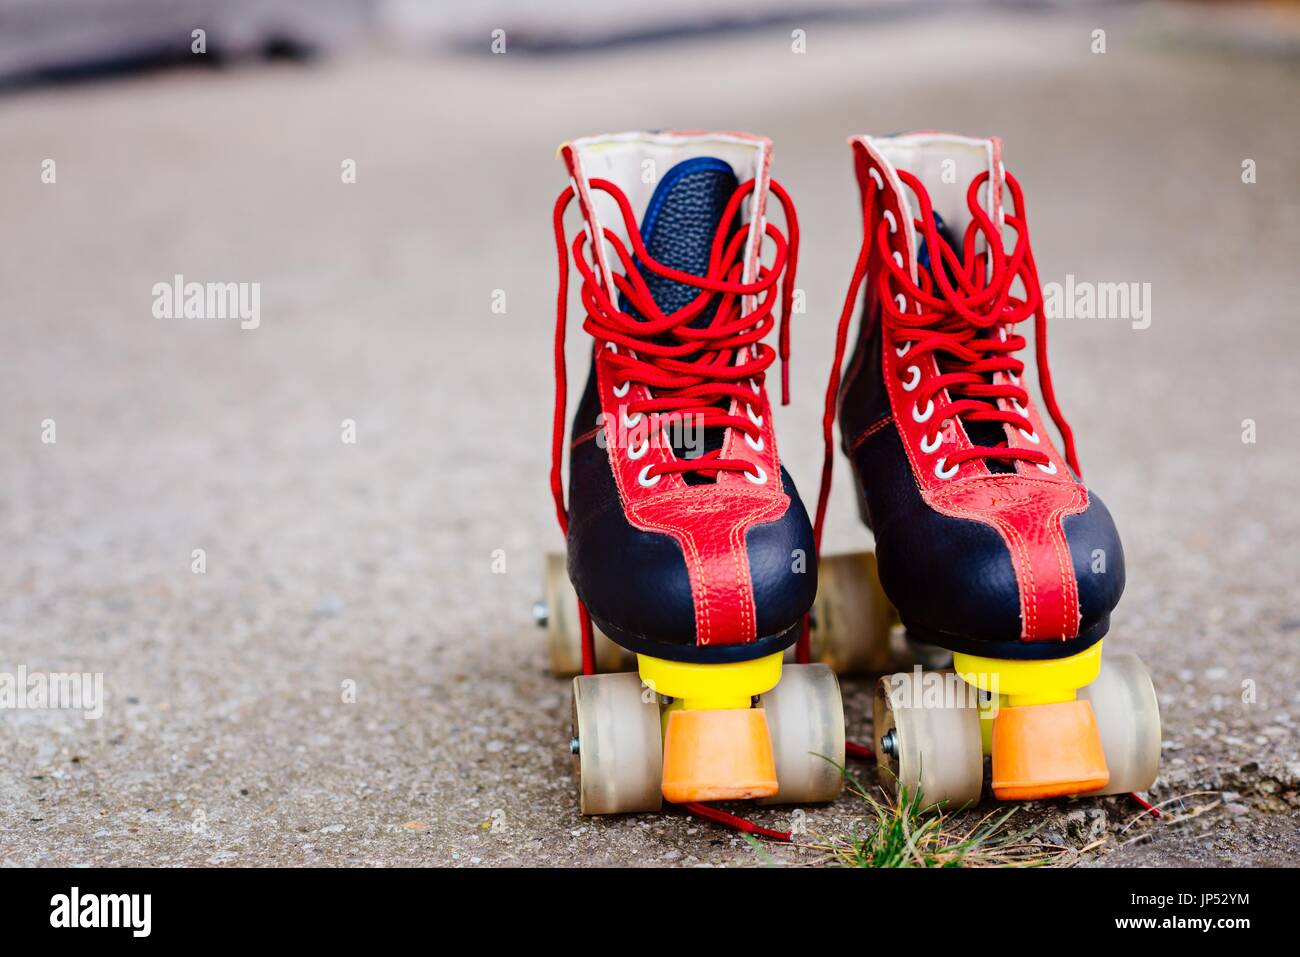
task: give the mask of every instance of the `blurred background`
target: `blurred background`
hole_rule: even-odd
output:
[[[193,29],[207,33],[207,62],[248,64],[264,57],[329,55],[365,47],[416,52],[500,53],[505,51],[562,54],[640,43],[662,43],[709,34],[767,30],[781,24],[828,25],[913,16],[941,18],[948,14],[1011,13],[1032,16],[1068,11],[1100,17],[1109,9],[1129,5],[1122,0],[707,0],[663,0],[653,5],[611,4],[602,0],[482,0],[473,4],[445,4],[416,0],[1,0],[0,76],[10,82],[37,82],[74,77],[92,77],[193,61]],[[1299,15],[1289,1],[1249,2],[1202,0],[1195,3],[1159,5],[1160,25],[1212,46],[1244,48],[1256,52],[1295,53]],[[508,35],[508,44],[489,44],[495,30]]]
[[[1133,846],[1121,803],[1088,801],[1088,827],[1108,836],[1097,862],[1251,864],[1293,861],[1296,850],[1300,508],[1295,504],[1300,210],[1300,6],[1290,3],[809,2],[673,0],[624,9],[591,0],[439,4],[402,0],[0,0],[0,444],[0,670],[103,672],[107,699],[102,720],[49,710],[0,713],[0,862],[24,864],[754,863],[741,841],[678,814],[610,821],[578,818],[567,752],[569,685],[546,675],[544,641],[530,619],[545,551],[561,547],[548,489],[556,264],[549,212],[566,179],[554,149],[572,136],[639,128],[743,128],[775,140],[773,173],[794,195],[804,232],[799,281],[808,305],[793,327],[793,404],[777,413],[781,455],[807,500],[815,496],[821,453],[818,427],[836,318],[858,247],[848,135],[925,128],[1004,137],[1006,166],[1023,184],[1041,279],[1150,283],[1150,327],[1115,318],[1054,321],[1050,350],[1058,396],[1074,427],[1087,480],[1106,499],[1123,535],[1130,580],[1109,641],[1142,655],[1154,674],[1167,726],[1159,799],[1207,792],[1215,809]],[[259,323],[158,317],[154,288],[185,281],[258,284]],[[826,548],[867,548],[840,462]],[[807,813],[811,831],[847,830],[859,811],[849,800]],[[845,683],[850,733],[868,734],[870,682]],[[1043,833],[1066,844],[1078,838],[1070,805],[1047,809]],[[570,368],[584,368],[587,344],[573,322]]]

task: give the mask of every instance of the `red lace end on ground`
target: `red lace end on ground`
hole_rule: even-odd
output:
[[[680,805],[689,813],[740,832],[754,834],[777,841],[793,842],[794,833],[762,827],[745,818],[702,803],[693,802]],[[845,744],[845,756],[858,759],[873,760],[876,752],[866,746],[850,741]]]
[[[1143,808],[1147,812],[1157,819],[1162,819],[1163,815],[1160,810],[1138,794],[1137,792],[1130,792],[1129,797]]]
[[[793,841],[793,833],[764,827],[742,817],[709,805],[696,802],[690,802],[679,805],[693,815],[713,822],[743,833],[752,834],[773,840],[789,843]]]

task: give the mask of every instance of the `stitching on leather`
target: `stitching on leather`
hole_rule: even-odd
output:
[[[709,644],[713,631],[708,595],[709,588],[701,555],[694,533],[683,525],[666,518],[655,520],[637,511],[637,518],[648,525],[670,533],[689,549],[696,568],[700,592],[699,606],[696,610],[697,636],[701,645]],[[741,560],[738,540],[741,534],[755,523],[755,519],[779,506],[786,506],[789,500],[784,495],[785,503],[773,495],[768,502],[761,502],[731,522],[728,532],[728,541],[736,574],[736,581],[741,600],[740,609],[742,622],[747,631],[755,624],[749,612],[753,600],[752,589],[745,575],[745,564]],[[729,500],[742,499],[754,500],[752,494],[737,496],[719,492],[718,496]],[[680,499],[684,496],[669,493]],[[656,499],[656,503],[663,501],[661,497]]]
[[[739,521],[732,524],[728,536],[728,543],[733,560],[738,590],[742,598],[741,609],[742,625],[747,635],[752,632],[757,639],[756,605],[748,562],[747,555],[742,559],[742,549],[744,534],[749,528],[760,523],[759,519],[764,518],[780,503],[774,500],[764,504],[759,505]],[[755,616],[749,615],[752,607],[755,611]]]
[[[1060,535],[1056,533],[1056,523],[1063,509],[1074,502],[1075,497],[1072,492],[1069,502],[1053,510],[1049,516],[1047,532],[1056,557],[1059,586],[1062,597],[1062,637],[1066,637],[1064,633],[1076,619],[1071,613],[1073,606],[1067,578],[1066,568],[1068,564],[1064,561],[1061,551]]]
[[[699,592],[695,612],[698,644],[708,646],[713,636],[713,624],[709,601],[709,585],[705,571],[706,567],[694,533],[682,523],[666,517],[656,519],[644,514],[643,509],[648,505],[675,507],[689,505],[694,497],[685,489],[660,495],[627,511],[629,517],[651,529],[669,533],[683,548],[697,572],[692,578],[694,596],[694,583],[698,583]],[[752,507],[732,521],[727,535],[741,599],[740,609],[742,621],[747,631],[753,630],[756,638],[756,623],[750,613],[753,602],[752,588],[745,575],[747,562],[742,562],[739,552],[738,536],[755,524],[758,517],[776,509],[776,515],[782,514],[791,500],[783,493],[768,492],[756,494],[749,490],[730,491],[725,489],[713,492],[710,501],[728,504],[738,502],[752,503]],[[710,509],[718,513],[724,509]]]
[[[850,454],[855,453],[862,444],[870,437],[893,423],[893,415],[886,415],[883,419],[879,420],[866,428],[852,442],[849,450]]]
[[[1052,514],[1051,527],[1052,540],[1057,553],[1062,576],[1063,594],[1066,598],[1066,610],[1068,624],[1077,634],[1081,621],[1081,605],[1078,592],[1078,583],[1073,573],[1073,560],[1069,553],[1068,542],[1063,526],[1063,519],[1066,514],[1079,514],[1087,508],[1088,494],[1086,488],[1077,485],[1073,488],[1070,502],[1063,504]]]
[[[699,601],[695,601],[695,590],[692,585],[692,601],[696,627],[697,642],[707,646],[709,633],[708,596],[704,581],[703,564],[692,536],[683,533],[674,527],[662,527],[639,513],[639,507],[632,504],[624,486],[623,467],[615,458],[607,455],[607,464],[613,476],[622,511],[631,523],[645,531],[655,531],[668,532],[682,550],[684,560],[687,564],[689,582],[701,582]],[[651,499],[656,502],[665,496],[679,495],[679,493],[669,492]],[[695,569],[695,575],[690,575],[692,565]],[[598,386],[600,376],[598,363]]]
[[[955,504],[952,499],[969,488],[958,485],[952,489],[937,490],[929,498],[930,503],[942,513],[977,521],[995,528],[1010,547],[1018,581],[1024,586],[1018,589],[1024,625],[1022,637],[1028,640],[1039,640],[1049,637],[1068,638],[1067,633],[1059,636],[1040,635],[1036,580],[1034,574],[1031,549],[1027,540],[1000,512],[989,515]],[[1055,553],[1062,605],[1062,627],[1077,630],[1081,615],[1077,584],[1073,575],[1073,560],[1067,561],[1069,554],[1063,527],[1063,517],[1067,514],[1078,514],[1087,506],[1087,490],[1075,483],[1071,488],[1069,500],[1054,507],[1047,515],[1048,538]],[[1064,484],[1058,480],[1040,480],[1016,475],[1017,482],[1029,482],[1057,488]]]
[[[693,603],[696,623],[697,641],[700,645],[708,645],[711,634],[711,621],[708,608],[708,589],[705,580],[704,568],[699,549],[692,534],[674,523],[661,520],[657,522],[643,515],[638,514],[639,510],[633,509],[627,513],[653,530],[668,532],[679,544],[697,571],[689,580],[700,583],[698,601]],[[693,598],[695,590],[692,586]]]
[[[645,531],[657,531],[669,533],[683,551],[683,557],[687,565],[689,583],[700,582],[700,594],[697,601],[692,583],[692,601],[696,627],[697,643],[707,646],[710,633],[710,617],[708,613],[708,597],[702,560],[692,536],[672,525],[664,526],[655,523],[640,513],[639,506],[633,505],[625,489],[622,463],[607,453],[607,466],[611,471],[623,513],[631,523]],[[602,395],[602,409],[605,404],[600,362],[597,362],[597,383]],[[667,492],[660,496],[653,496],[650,501],[658,501],[667,496],[681,497],[679,492]],[[695,569],[695,575],[690,575],[692,565]]]
[[[1037,593],[1031,558],[1027,544],[1019,532],[999,514],[985,515],[970,509],[958,507],[950,502],[944,502],[948,510],[947,514],[976,521],[994,527],[1009,547],[1019,583],[1023,582],[1025,587],[1018,587],[1018,596],[1023,623],[1022,638],[1029,638],[1036,633],[1038,620]]]

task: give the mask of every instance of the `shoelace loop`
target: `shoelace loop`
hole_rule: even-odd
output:
[[[930,251],[932,269],[918,271],[919,285],[890,254],[887,224],[882,223],[875,239],[883,261],[881,308],[887,343],[910,361],[899,373],[905,375],[917,360],[933,354],[942,372],[917,386],[913,399],[919,409],[937,401],[932,417],[937,427],[949,421],[992,422],[1013,427],[1034,442],[1037,437],[1027,414],[1028,393],[1021,383],[1025,363],[1016,355],[1028,343],[1015,329],[1016,324],[1034,315],[1040,345],[1045,339],[1045,316],[1024,214],[1023,196],[1013,176],[1006,179],[1016,210],[1004,218],[1017,237],[1009,253],[1004,247],[1000,230],[977,199],[980,188],[990,179],[987,170],[972,180],[965,197],[972,216],[963,237],[960,257],[940,235],[928,193],[912,174],[899,170],[899,177],[916,195],[921,212],[915,224]],[[1038,448],[976,445],[946,455],[949,468],[974,460],[1050,464],[1050,457]],[[1070,466],[1078,472],[1070,430],[1052,397],[1047,404],[1064,438]],[[1039,368],[1046,398],[1052,393],[1045,351],[1039,350]],[[1013,285],[1018,278],[1026,292],[1023,299],[1013,294]],[[904,304],[913,303],[916,311],[907,313],[897,304],[900,293]],[[981,236],[988,250],[976,249]]]
[[[593,178],[588,185],[611,196],[619,207],[631,250],[613,230],[602,226],[602,236],[614,252],[624,272],[611,272],[615,291],[605,288],[589,255],[590,237],[585,229],[568,242],[562,216],[575,195],[572,185],[558,197],[554,211],[559,277],[555,355],[557,389],[553,433],[552,489],[562,529],[568,525],[561,478],[567,385],[564,354],[566,328],[569,256],[582,277],[581,298],[586,314],[584,330],[613,346],[605,360],[614,371],[616,389],[635,383],[649,388],[652,397],[628,402],[625,412],[631,418],[652,413],[656,433],[690,416],[697,427],[737,429],[753,441],[761,438],[761,395],[767,369],[778,356],[782,361],[783,404],[788,402],[789,329],[799,240],[797,217],[788,194],[776,181],[769,181],[771,192],[782,206],[790,235],[788,240],[770,221],[763,224],[764,236],[772,241],[773,255],[770,266],[760,261],[753,281],[742,282],[748,229],[730,230],[743,201],[757,188],[754,179],[741,184],[730,198],[713,241],[708,269],[704,277],[682,272],[657,262],[646,250],[629,200],[613,182]],[[751,467],[746,460],[721,458],[719,449],[697,457],[654,464],[647,469],[649,479],[671,473],[747,472]],[[643,270],[701,290],[689,304],[667,315],[658,307],[645,281]],[[775,324],[774,309],[779,295],[781,319],[777,350],[762,341]],[[732,399],[746,414],[738,415],[719,405]],[[716,307],[707,324],[691,325],[712,306]],[[621,293],[635,314],[619,308],[614,292]],[[743,297],[756,297],[754,309],[744,314]]]
[[[1029,241],[1023,193],[1016,179],[1007,173],[1005,180],[1015,208],[1003,216],[1016,235],[1015,246],[1007,252],[999,228],[978,201],[978,191],[990,179],[987,171],[974,178],[965,196],[972,218],[963,237],[960,257],[940,235],[928,193],[917,178],[900,169],[898,176],[917,196],[921,214],[914,222],[929,248],[932,270],[918,272],[918,284],[889,248],[890,224],[882,219],[873,238],[870,231],[877,191],[867,190],[863,202],[863,239],[837,330],[835,357],[823,413],[824,462],[814,533],[819,550],[830,490],[834,455],[833,429],[849,328],[868,268],[873,241],[882,261],[880,300],[885,345],[911,359],[944,356],[942,373],[917,387],[913,399],[918,409],[927,408],[937,431],[946,421],[995,421],[1034,434],[1025,412],[1030,396],[1021,383],[1025,364],[1016,355],[1027,343],[1014,327],[1029,316],[1034,316],[1036,363],[1044,402],[1063,439],[1066,461],[1077,476],[1081,475],[1071,430],[1056,401],[1047,356],[1047,331],[1039,281]],[[977,459],[1048,464],[1050,457],[1033,448],[973,445],[945,456],[949,468]],[[1013,295],[1014,280],[1021,279],[1025,298]],[[900,294],[917,312],[908,312],[895,301]],[[1003,381],[992,382],[992,373],[1004,373]],[[999,408],[997,400],[1005,400],[1011,408]],[[914,362],[901,369],[906,377]],[[987,247],[976,249],[981,236]],[[919,369],[908,381],[918,381]]]

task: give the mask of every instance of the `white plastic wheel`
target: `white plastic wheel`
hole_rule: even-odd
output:
[[[759,706],[765,710],[771,739],[779,789],[777,794],[760,802],[764,804],[798,804],[834,801],[842,791],[845,756],[845,735],[842,699],[837,678],[830,668],[823,664],[783,665],[781,679],[775,688],[759,697]]]
[[[890,660],[890,633],[893,622],[893,610],[879,583],[874,552],[855,552],[821,558],[818,567],[818,591],[813,608],[810,641],[811,657],[830,666],[838,674],[878,673],[888,667]]]
[[[1091,701],[1111,779],[1105,788],[1090,793],[1111,794],[1144,791],[1151,787],[1157,776],[1161,754],[1161,725],[1157,697],[1148,673],[1138,656],[1131,653],[1110,654],[1103,652],[1099,675],[1094,682],[1079,691],[1079,698]]]
[[[580,813],[587,815],[658,811],[662,803],[662,732],[657,697],[646,689],[636,672],[575,677],[573,684],[572,730],[577,746],[575,760],[580,796]]]
[[[936,672],[923,673],[909,672],[883,676],[877,684],[874,706],[874,744],[882,785],[896,796],[902,788],[925,809],[939,805],[951,811],[980,800],[983,778],[983,753],[978,709],[973,692],[952,673]]]
[[[548,553],[545,558],[543,611],[552,673],[563,678],[582,673],[582,652],[581,629],[577,597],[568,575],[565,554]],[[601,672],[617,672],[633,667],[634,656],[615,643],[593,625],[597,670]]]

